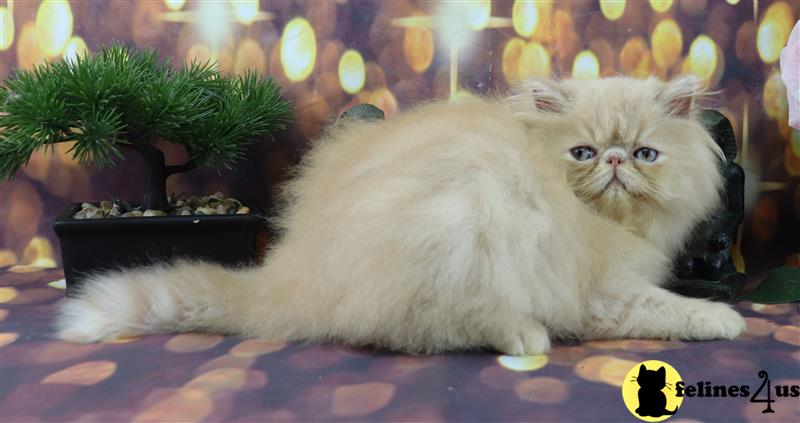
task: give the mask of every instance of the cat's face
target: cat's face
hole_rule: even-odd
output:
[[[631,227],[645,225],[648,219],[674,216],[683,213],[693,222],[718,200],[720,151],[709,135],[693,118],[692,109],[694,99],[701,91],[699,80],[688,78],[666,83],[653,79],[608,78],[594,81],[532,81],[524,88],[531,93],[526,97],[517,95],[514,106],[520,116],[530,124],[534,136],[545,138],[555,158],[563,163],[569,185],[581,200],[606,216]],[[528,111],[524,111],[523,101],[527,101]],[[666,235],[658,233],[654,237]]]

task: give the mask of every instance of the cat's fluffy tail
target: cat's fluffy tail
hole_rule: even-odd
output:
[[[174,264],[107,273],[88,278],[78,289],[76,295],[62,302],[56,324],[56,336],[61,339],[77,342],[93,342],[143,334],[199,330],[221,333],[240,334],[260,333],[267,336],[288,337],[274,324],[284,319],[271,319],[265,309],[270,307],[262,302],[266,294],[263,275],[258,274],[258,269],[229,269],[206,263],[179,262]]]

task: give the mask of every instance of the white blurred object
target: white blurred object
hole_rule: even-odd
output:
[[[787,90],[787,99],[789,107],[789,124],[796,129],[800,130],[800,21],[798,21],[794,27],[787,42],[787,46],[783,48],[780,54],[780,59],[781,77]]]

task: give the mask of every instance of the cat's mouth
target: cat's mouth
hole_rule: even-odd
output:
[[[616,173],[614,174],[607,184],[604,187],[603,191],[607,191],[611,189],[617,190],[621,189],[623,190],[627,190],[626,184],[620,179]]]

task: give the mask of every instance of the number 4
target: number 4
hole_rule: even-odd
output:
[[[771,383],[768,376],[768,372],[761,370],[758,374],[759,377],[763,379],[762,383],[752,396],[750,400],[753,403],[764,402],[768,403],[766,409],[762,410],[762,414],[767,413],[774,413],[774,411],[771,407],[771,403],[776,402],[771,397]],[[762,391],[765,385],[767,386],[767,399],[757,399],[758,394]]]

